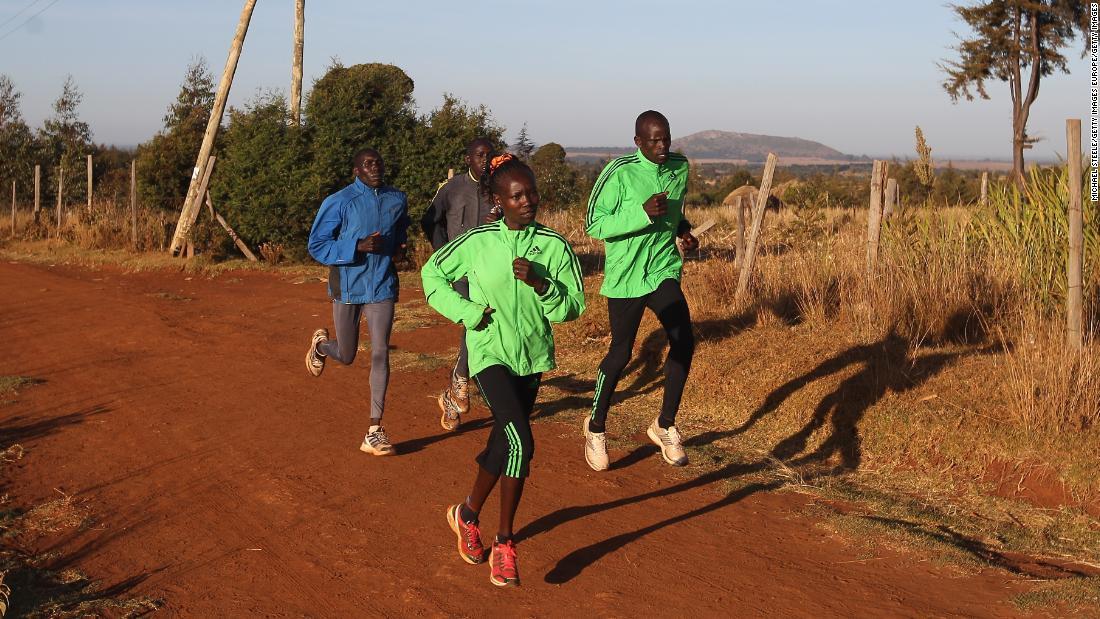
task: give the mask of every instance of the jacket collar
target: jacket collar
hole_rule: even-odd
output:
[[[635,153],[638,160],[641,165],[652,171],[660,171],[666,167],[651,161],[642,153],[641,148],[638,148]]]
[[[358,177],[354,177],[352,185],[361,193],[366,193],[368,192],[380,195],[389,191],[391,187],[384,185],[381,186],[376,189],[369,186],[362,182]]]
[[[537,220],[529,224],[524,228],[517,231],[513,231],[508,228],[503,215],[497,222],[497,229],[503,233],[517,233],[522,238],[529,236],[534,233],[537,227]]]

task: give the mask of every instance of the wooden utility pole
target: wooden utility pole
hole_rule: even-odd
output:
[[[1083,288],[1083,232],[1081,150],[1081,121],[1077,119],[1066,119],[1069,203],[1068,208],[1069,240],[1067,315],[1067,344],[1072,349],[1079,350],[1083,347],[1084,335]]]
[[[983,172],[981,178],[979,206],[984,207],[988,204],[988,183],[989,177],[988,172]]]
[[[736,299],[740,301],[744,299],[748,291],[751,274],[754,266],[760,232],[770,193],[774,172],[777,162],[777,156],[769,152],[766,162],[760,187],[757,194],[756,204],[753,213],[752,225],[747,242],[745,258],[741,263]]]
[[[203,195],[198,186],[204,174],[224,112],[225,106],[256,0],[245,0],[236,32],[233,40],[204,135],[186,198],[169,247],[169,253],[174,254],[182,248],[198,215]]]
[[[886,162],[879,160],[873,161],[868,217],[867,240],[866,271],[868,276],[873,275],[877,264],[883,205],[883,183],[888,167]]]
[[[57,227],[56,234],[59,239],[61,234],[62,214],[62,199],[63,191],[64,169],[63,167],[59,167],[58,185],[57,202],[56,207]]]
[[[130,194],[131,237],[132,245],[133,249],[137,250],[137,224],[136,201],[136,160],[132,160],[131,165]]]
[[[898,185],[895,178],[889,178],[886,183],[885,196],[884,217],[889,218],[893,216],[897,210],[899,201],[898,192]]]
[[[87,157],[87,209],[90,213],[92,207],[93,189],[93,157],[90,153]]]
[[[41,205],[40,204],[40,198],[41,192],[40,193],[41,178],[41,166],[36,164],[34,174],[34,199],[33,214],[36,225],[39,222]]]
[[[302,83],[303,77],[305,0],[295,0],[295,19],[291,93],[290,100],[292,122],[296,125],[300,125],[301,117]]]

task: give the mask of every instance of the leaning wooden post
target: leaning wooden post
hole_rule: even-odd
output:
[[[747,293],[757,251],[758,242],[764,216],[770,194],[772,181],[777,160],[776,154],[769,153],[765,166],[761,183],[757,196],[752,223],[747,242],[745,257],[741,264],[738,285],[735,298],[739,301],[744,300]]]
[[[877,264],[883,205],[883,177],[885,173],[886,165],[884,161],[874,160],[872,170],[867,233],[866,269],[868,277],[873,275]]]
[[[295,0],[295,16],[294,39],[292,66],[292,79],[290,99],[291,113],[291,121],[296,125],[300,125],[301,117],[302,84],[303,76],[304,40],[304,10],[305,0]]]
[[[448,170],[448,174],[447,176],[448,180],[453,178],[455,173],[453,168],[449,168]]]
[[[131,237],[132,247],[135,251],[137,248],[137,224],[136,201],[136,160],[132,160],[131,165],[130,194]]]
[[[895,178],[888,178],[886,184],[885,195],[884,218],[889,218],[893,216],[897,209],[898,205],[898,185]]]
[[[41,166],[36,164],[34,174],[34,198],[33,215],[36,225],[39,221],[41,207],[40,202]]]
[[[236,32],[231,47],[196,161],[196,168],[193,173],[187,195],[169,247],[169,253],[174,254],[181,249],[188,234],[197,217],[202,200],[202,194],[199,190],[198,186],[204,174],[224,112],[225,106],[256,0],[245,0]]]
[[[1081,171],[1081,121],[1077,119],[1066,119],[1067,141],[1069,204],[1068,208],[1069,230],[1068,289],[1067,304],[1067,344],[1071,349],[1080,350],[1083,346],[1084,333],[1083,292],[1083,225]]]
[[[744,203],[744,196],[738,196],[735,203],[736,215],[736,245],[735,266],[739,267],[743,264],[746,247],[746,221]]]
[[[62,213],[62,198],[63,190],[64,168],[59,166],[58,186],[56,210],[57,224],[56,234],[59,239],[61,235]]]
[[[90,153],[87,157],[87,209],[90,213],[92,207],[93,189],[93,157]]]
[[[979,205],[984,208],[988,203],[988,172],[983,172],[981,177],[980,194]]]
[[[11,218],[11,235],[13,239],[15,235],[16,223],[16,181],[12,180],[12,195]]]

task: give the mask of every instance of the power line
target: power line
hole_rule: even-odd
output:
[[[40,10],[29,17],[17,26],[0,36],[0,41],[2,41],[19,30],[36,17],[40,15],[61,0],[54,0]]]
[[[42,0],[32,0],[29,4],[22,9],[17,12],[6,20],[0,24],[0,28],[4,27],[8,24],[13,21],[23,13],[32,7],[37,4]]]

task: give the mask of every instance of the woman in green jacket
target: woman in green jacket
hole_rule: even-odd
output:
[[[435,252],[422,269],[423,286],[428,303],[445,317],[466,327],[469,369],[492,412],[494,423],[486,448],[477,456],[478,469],[472,490],[464,502],[448,507],[446,516],[457,539],[460,558],[474,565],[487,559],[478,524],[478,513],[499,479],[501,487],[500,523],[488,557],[494,586],[519,585],[515,546],[512,537],[514,517],[519,503],[534,447],[529,421],[543,372],[555,368],[552,323],[576,319],[585,308],[581,267],[568,242],[559,234],[535,222],[539,200],[534,175],[528,166],[508,153],[493,159],[481,182],[482,188],[503,211],[502,220],[470,229]],[[450,284],[465,276],[469,281],[469,300],[456,293]]]

